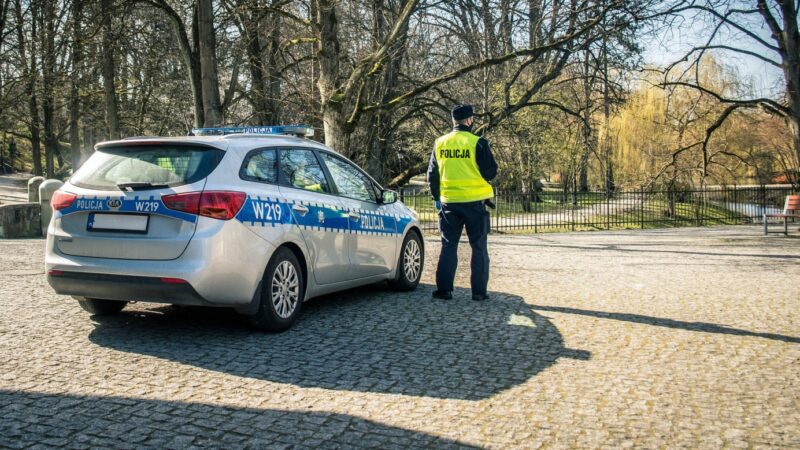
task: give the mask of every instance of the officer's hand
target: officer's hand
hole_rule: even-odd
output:
[[[440,201],[434,201],[434,205],[437,211],[441,210],[441,205]]]

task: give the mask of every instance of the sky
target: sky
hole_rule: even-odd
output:
[[[690,18],[674,21],[672,26],[655,31],[645,39],[644,63],[660,66],[664,66],[680,59],[693,47],[706,44],[711,32],[710,25]],[[754,89],[753,94],[757,96],[776,97],[784,90],[782,70],[754,57],[723,50],[713,50],[716,60],[737,70],[741,78],[750,80]],[[742,33],[729,30],[721,30],[714,42],[748,50],[776,59],[777,55]],[[754,22],[747,28],[769,41],[769,33],[763,22]]]

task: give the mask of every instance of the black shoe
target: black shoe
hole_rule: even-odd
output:
[[[437,291],[432,292],[432,298],[440,299],[444,300],[448,300],[452,299],[452,293],[448,291],[441,291],[435,290]]]
[[[472,296],[472,300],[479,301],[485,301],[490,299],[490,297],[486,294],[473,294]]]

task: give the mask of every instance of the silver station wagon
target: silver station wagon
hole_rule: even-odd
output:
[[[326,146],[305,138],[314,130],[300,126],[196,129],[193,136],[176,138],[134,138],[98,144],[93,155],[52,198],[53,217],[48,230],[46,250],[47,281],[57,293],[74,296],[85,310],[96,315],[119,313],[129,301],[228,307],[248,316],[257,328],[275,332],[289,328],[299,315],[304,299],[385,280],[393,289],[410,290],[417,288],[424,262],[424,247],[415,213],[399,201],[396,192],[384,189],[353,163]]]

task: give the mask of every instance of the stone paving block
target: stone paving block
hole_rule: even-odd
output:
[[[427,260],[420,289],[406,293],[388,291],[378,284],[309,301],[294,329],[282,334],[257,333],[232,311],[135,303],[115,317],[91,318],[72,299],[52,294],[42,272],[42,240],[0,242],[0,447],[227,448],[751,448],[800,447],[800,298],[784,289],[800,280],[800,238],[762,237],[757,227],[533,235],[491,235],[492,274],[489,303],[469,300],[468,245],[460,249],[460,267],[453,301],[430,299],[438,242],[426,240]]]

